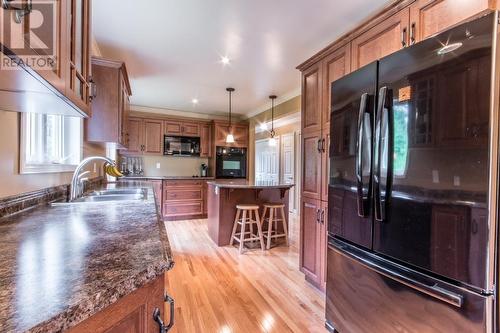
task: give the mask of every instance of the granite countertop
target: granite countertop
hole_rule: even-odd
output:
[[[104,184],[104,188],[123,187],[148,187],[148,198],[141,201],[104,202],[80,205],[56,206],[46,205],[0,219],[0,250],[2,254],[2,264],[0,268],[0,332],[60,332],[76,325],[126,295],[148,283],[173,266],[172,254],[164,225],[158,217],[151,183],[144,182]]]
[[[253,182],[243,179],[239,180],[238,179],[234,180],[220,180],[208,181],[207,184],[212,185],[219,188],[246,189],[267,189],[271,188],[286,189],[290,188],[294,186],[294,184],[287,184],[278,182],[268,181],[253,181]]]
[[[212,180],[216,178],[214,177],[203,177],[183,176],[126,176],[122,178],[124,179],[141,180],[141,179],[160,180]]]

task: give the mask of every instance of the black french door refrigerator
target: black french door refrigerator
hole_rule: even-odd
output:
[[[493,332],[495,323],[496,235],[498,184],[498,97],[499,92],[496,48],[497,40],[498,14],[494,12],[449,30],[368,65],[332,83],[331,133],[327,270],[326,327],[341,333],[389,332]]]

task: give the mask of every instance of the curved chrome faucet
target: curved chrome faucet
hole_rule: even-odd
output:
[[[78,198],[82,194],[83,190],[82,182],[89,179],[80,177],[88,173],[88,170],[80,175],[80,172],[84,166],[86,166],[89,162],[97,160],[104,161],[104,165],[109,164],[114,166],[115,162],[107,157],[97,156],[92,156],[84,159],[80,163],[75,170],[72,179],[70,187],[70,196],[69,201],[72,201]]]

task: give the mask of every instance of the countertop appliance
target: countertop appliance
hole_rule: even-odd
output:
[[[203,177],[207,177],[208,175],[208,165],[204,163],[202,165],[201,163],[200,170],[200,176]]]
[[[226,147],[218,146],[216,148],[216,178],[246,178],[247,174],[246,172],[247,166],[247,148]]]
[[[495,326],[497,202],[498,197],[499,97],[499,73],[497,58],[498,14],[495,12],[461,25],[374,62],[332,83],[330,172],[329,177],[329,215],[327,260],[326,325],[331,331],[346,332],[493,332]]]
[[[200,156],[200,137],[170,136],[164,135],[164,155],[177,156]]]

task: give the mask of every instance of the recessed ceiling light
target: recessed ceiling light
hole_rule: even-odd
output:
[[[193,98],[192,101],[193,104],[198,104],[199,102],[199,100],[195,98]]]
[[[230,63],[230,59],[226,56],[222,56],[220,61],[222,61],[220,62],[224,65],[228,65]]]

